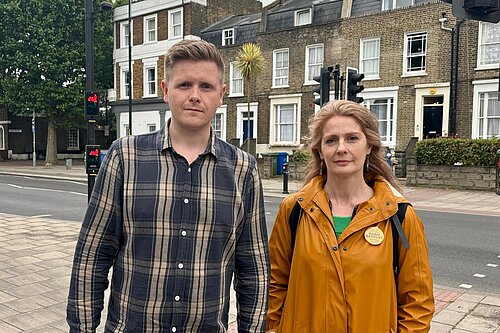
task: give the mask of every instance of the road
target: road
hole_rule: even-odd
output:
[[[500,265],[500,243],[498,239],[500,234],[500,221],[497,216],[472,215],[429,211],[417,211],[424,222],[428,243],[435,284],[452,287],[469,286],[476,291],[500,294],[500,268],[496,265]],[[28,216],[46,216],[51,218],[79,222],[83,219],[87,200],[87,186],[85,182],[80,182],[0,175],[0,212]],[[279,204],[283,198],[278,197],[266,196],[265,201],[268,232],[270,235]]]

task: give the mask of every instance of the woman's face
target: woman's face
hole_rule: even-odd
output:
[[[366,137],[358,123],[352,117],[334,116],[328,120],[323,129],[320,150],[319,154],[326,164],[328,177],[340,177],[344,178],[351,177],[363,176],[363,170],[366,158],[371,151],[371,147],[368,145]]]

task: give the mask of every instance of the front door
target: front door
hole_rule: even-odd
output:
[[[423,116],[423,139],[433,138],[437,138],[442,136],[443,121],[443,96],[437,96],[435,97],[424,97]]]
[[[248,112],[244,111],[246,112],[242,112],[242,133],[243,133],[242,137],[242,141],[241,143],[245,142],[248,136]],[[250,110],[250,138],[254,138],[253,132],[254,116],[254,112]]]

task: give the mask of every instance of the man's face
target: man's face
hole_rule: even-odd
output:
[[[177,126],[182,129],[188,129],[196,131],[208,128],[218,106],[222,101],[223,96],[226,90],[226,86],[221,83],[221,74],[214,62],[210,61],[204,61],[184,60],[176,63],[170,70],[168,82],[162,81],[162,88],[164,92],[164,101],[169,104],[172,115],[171,126]]]

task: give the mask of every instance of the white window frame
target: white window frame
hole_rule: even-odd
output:
[[[479,116],[481,99],[481,94],[486,94],[488,98],[489,93],[493,93],[495,95],[494,99],[497,99],[496,95],[499,89],[497,79],[493,79],[489,80],[473,81],[474,89],[473,111],[472,120],[472,139],[481,138],[495,138],[492,136],[487,134],[487,129],[481,136],[479,132],[480,122]],[[483,122],[483,129],[485,128],[484,126],[487,125],[487,120],[490,117],[486,117],[482,120]],[[484,110],[487,111],[487,108]]]
[[[307,8],[309,9],[303,9],[295,11],[295,16],[294,14],[295,19],[294,21],[294,25],[297,26],[307,25],[312,23],[312,12],[311,8]],[[300,19],[302,15],[307,15],[308,20],[306,22],[300,23]]]
[[[296,147],[300,146],[301,113],[301,108],[302,94],[293,94],[289,95],[280,95],[270,96],[270,117],[269,142],[271,146],[282,147]],[[294,126],[293,141],[277,141],[276,137],[278,133],[276,133],[276,107],[280,105],[286,105],[291,104],[296,105]]]
[[[79,130],[76,128],[69,128],[67,131],[67,150],[78,150],[80,149],[79,144]],[[71,137],[76,134],[76,145],[71,145],[71,141],[75,141],[74,138]]]
[[[168,38],[171,39],[175,39],[182,38],[183,36],[183,8],[178,8],[180,9],[170,10],[168,12]],[[180,13],[180,23],[175,25],[173,23],[173,16],[179,13]],[[175,28],[175,27],[179,26],[180,28],[180,33],[178,34],[174,34]]]
[[[500,62],[500,55],[498,55],[498,62],[484,64],[484,56],[485,54],[484,49],[486,45],[499,45],[498,47],[500,48],[500,22],[495,24],[486,22],[479,22],[478,42],[477,61],[477,69],[498,69]],[[485,28],[489,26],[493,27],[499,30],[499,36],[497,40],[492,42],[487,43],[483,42],[483,35]]]
[[[314,45],[310,45],[306,46],[305,55],[305,75],[304,84],[317,84],[317,82],[312,78],[316,75],[313,74],[320,75],[321,67],[323,67],[324,61],[324,45],[322,44],[312,44]],[[309,51],[314,48],[319,49],[321,49],[321,62],[315,63],[310,63]],[[312,73],[312,76],[311,73],[311,67],[313,67],[314,66],[319,66],[319,71],[316,73]]]
[[[128,99],[128,94],[125,94],[125,73],[129,71],[128,64],[123,64],[125,65],[120,65],[120,99]],[[133,97],[133,72],[131,72],[130,83],[130,91],[132,95],[132,99]],[[132,69],[133,67],[134,62],[132,60]]]
[[[230,28],[228,29],[223,29],[222,32],[222,46],[227,46],[234,45],[235,43],[235,30],[234,28]]]
[[[154,15],[145,16],[143,20],[144,34],[144,44],[151,43],[153,43],[157,41],[157,33],[158,27],[157,14],[152,14]],[[148,22],[152,20],[154,20],[154,29],[149,31],[149,27]],[[150,35],[151,31],[154,35],[155,36],[151,39],[149,35]]]
[[[414,6],[415,2],[415,0],[411,0],[411,4],[399,5],[398,6],[398,1],[402,1],[400,0],[382,0],[382,4],[381,2],[382,7],[382,11],[395,9],[403,7],[412,6]]]
[[[217,116],[221,116],[221,129],[216,131],[220,131],[220,135],[219,138],[224,141],[226,141],[226,134],[227,110],[227,106],[224,105],[219,107],[216,111],[216,112],[212,121],[212,126],[215,132],[215,130],[216,130],[214,126],[214,121]]]
[[[127,29],[128,25],[128,21],[122,21],[124,22],[120,22],[120,48],[128,48],[128,31]],[[130,21],[131,27],[130,26],[131,37],[131,44],[134,45],[133,42],[133,20]]]
[[[236,65],[236,62],[231,62],[230,65],[230,78],[229,93],[228,97],[240,97],[244,96],[244,80],[242,76],[240,77],[236,77],[235,74],[237,72],[242,73],[238,69]],[[235,81],[237,80],[241,80],[241,91],[235,91]]]
[[[382,145],[391,149],[395,149],[396,145],[397,135],[397,121],[398,99],[398,87],[382,87],[378,88],[367,88],[357,95],[365,99],[363,105],[370,104],[365,102],[377,99],[383,99],[387,100],[391,99],[393,108],[392,113],[392,118],[387,128],[387,133],[392,133],[388,140],[382,141]],[[369,108],[369,105],[366,106]]]
[[[360,39],[360,48],[359,63],[360,73],[364,73],[365,77],[364,80],[371,80],[380,79],[380,37],[373,37],[371,38],[366,38]],[[372,42],[377,42],[376,55],[370,57],[364,58],[363,56],[366,44]],[[368,61],[375,61],[377,65],[377,73],[367,73],[365,67],[365,63]]]
[[[273,50],[273,83],[272,88],[279,88],[288,87],[289,85],[289,65],[290,57],[289,50],[288,48],[285,48],[281,49]],[[287,54],[287,66],[277,67],[277,55],[278,53]],[[278,70],[282,70],[286,72],[286,75],[278,76],[277,73]],[[282,80],[283,82],[278,83],[277,85],[277,80]]]
[[[405,33],[404,38],[404,43],[403,66],[403,76],[416,76],[427,75],[426,71],[427,67],[427,56],[428,32],[424,31],[419,32]],[[425,36],[425,41],[424,45],[425,49],[423,52],[419,53],[412,54],[408,54],[409,50],[408,45],[410,43],[410,39],[417,37],[422,37]],[[418,57],[416,56],[424,57],[424,69],[412,71],[409,71],[408,65],[408,61],[410,57]]]
[[[158,58],[152,58],[148,59],[144,59],[142,60],[143,64],[143,96],[144,98],[153,97],[157,97],[158,95]],[[154,69],[155,75],[155,79],[154,83],[155,93],[151,94],[149,85],[151,82],[149,81],[148,72],[149,69]]]
[[[0,150],[4,150],[6,149],[5,138],[5,129],[3,125],[0,125]]]
[[[155,132],[157,129],[157,124],[153,123],[148,123],[147,126],[148,133]]]

